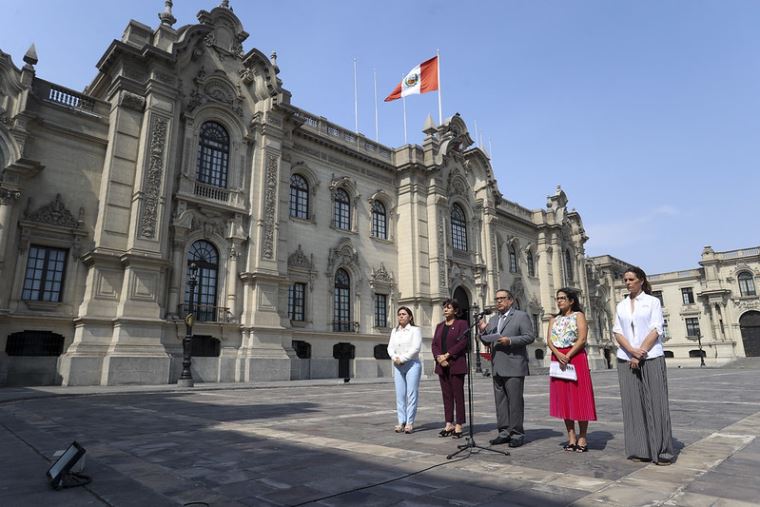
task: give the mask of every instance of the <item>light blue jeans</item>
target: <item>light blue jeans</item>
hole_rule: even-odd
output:
[[[415,359],[398,366],[394,365],[394,378],[396,394],[398,424],[413,424],[415,420],[417,409],[418,395],[421,372],[421,364],[419,360]]]

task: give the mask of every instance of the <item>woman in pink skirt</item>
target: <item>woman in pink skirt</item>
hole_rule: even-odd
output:
[[[592,383],[585,348],[588,330],[587,322],[578,300],[578,294],[574,289],[562,288],[556,292],[556,300],[559,312],[551,319],[548,326],[547,341],[552,353],[551,362],[558,362],[563,371],[569,363],[575,367],[578,380],[572,380],[550,377],[550,415],[564,420],[568,435],[568,441],[564,449],[571,452],[588,452],[587,436],[588,422],[596,420],[596,414]],[[575,430],[576,420],[578,424],[578,434]]]

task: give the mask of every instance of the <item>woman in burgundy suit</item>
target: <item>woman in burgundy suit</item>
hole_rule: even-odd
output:
[[[439,377],[443,397],[445,420],[445,428],[439,432],[440,437],[452,436],[456,438],[462,438],[462,426],[465,422],[464,391],[464,377],[467,373],[468,367],[465,353],[469,338],[469,327],[466,321],[457,319],[459,312],[459,306],[456,300],[448,299],[442,304],[445,320],[437,325],[434,335],[431,348],[436,361],[435,372]],[[454,410],[456,406],[456,419],[454,424]]]

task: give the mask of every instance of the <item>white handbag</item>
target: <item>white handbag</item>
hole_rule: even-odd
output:
[[[568,380],[577,381],[577,375],[576,371],[575,366],[571,364],[567,364],[565,369],[563,371],[560,367],[560,363],[556,361],[551,361],[549,373],[550,377],[558,378]]]

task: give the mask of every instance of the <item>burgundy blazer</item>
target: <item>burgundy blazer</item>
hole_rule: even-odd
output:
[[[447,349],[447,353],[450,354],[448,370],[453,374],[467,374],[466,350],[469,338],[468,327],[468,321],[457,319],[449,331],[446,339]],[[442,341],[443,329],[445,324],[442,322],[437,325],[432,342],[431,349],[434,361],[438,355],[442,354]],[[440,364],[436,362],[435,373],[439,375],[444,375],[444,369]]]

